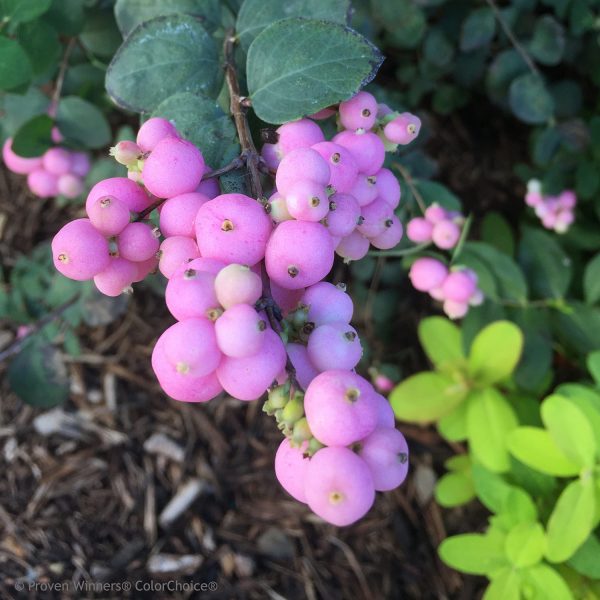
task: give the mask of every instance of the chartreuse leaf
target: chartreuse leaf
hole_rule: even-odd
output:
[[[337,23],[298,18],[292,18],[275,22],[260,33],[249,47],[247,59],[247,83],[254,110],[259,118],[269,123],[283,123],[320,110],[332,104],[348,99],[374,78],[383,59],[378,49],[356,31]]]
[[[520,596],[519,591],[521,579],[520,573],[509,567],[505,567],[494,576],[484,594],[482,600],[520,600]]]
[[[520,358],[523,346],[523,334],[517,326],[508,321],[497,321],[484,328],[474,339],[469,354],[469,373],[474,380],[482,384],[491,384],[499,382],[510,376],[514,370]]]
[[[536,507],[530,495],[519,487],[511,486],[503,501],[500,513],[504,518],[504,524],[508,532],[517,524],[535,522],[538,516]]]
[[[579,384],[563,384],[556,389],[556,393],[567,398],[583,412],[591,425],[594,434],[596,447],[598,456],[600,456],[600,394],[594,390]]]
[[[423,423],[434,421],[449,413],[464,400],[465,391],[462,387],[458,386],[450,379],[440,374],[429,372],[424,372],[409,377],[393,389],[390,395],[390,402],[397,418],[402,420]]]
[[[120,106],[139,112],[150,112],[168,97],[181,92],[202,93],[216,98],[221,87],[222,73],[215,41],[196,18],[185,15],[169,15],[144,22],[134,29],[121,46],[110,63],[106,77],[106,87],[109,94]]]
[[[570,483],[563,491],[558,499],[547,525],[547,545],[546,556],[550,562],[563,562],[572,556],[575,552],[585,541],[592,531],[596,504],[593,481],[589,479],[584,481],[576,480]]]
[[[504,556],[503,538],[499,536],[476,534],[464,534],[450,537],[444,540],[438,548],[438,552],[442,560],[449,566],[462,572],[477,575],[485,575],[507,562]]]
[[[525,583],[530,591],[532,587],[534,591],[533,598],[539,598],[545,600],[573,600],[573,596],[566,582],[555,569],[545,564],[540,564],[526,570],[523,574]]]
[[[545,533],[543,527],[538,521],[534,523],[521,523],[512,528],[506,538],[505,546],[506,554],[513,565],[517,567],[527,567],[535,565],[541,561],[546,547]]]
[[[472,465],[472,473],[473,481],[476,493],[479,499],[491,512],[498,513],[502,511],[505,505],[506,498],[513,487],[509,484],[499,475],[492,472],[479,464]]]
[[[464,504],[475,497],[475,492],[471,472],[471,462],[468,455],[457,455],[446,461],[445,466],[450,472],[444,475],[438,482],[435,489],[435,493],[436,501],[441,505],[447,507],[452,507]]]
[[[595,461],[596,445],[593,430],[586,416],[577,406],[567,399],[558,395],[552,395],[545,399],[541,408],[542,419],[551,436],[558,446],[569,460],[580,467],[592,467]]]
[[[468,400],[467,424],[468,436],[470,448],[477,460],[487,468],[494,472],[506,472],[510,466],[509,454],[506,445],[506,435],[518,426],[518,421],[511,406],[501,393],[493,388],[487,388],[482,390],[471,393]]]
[[[450,441],[462,441],[466,439],[468,435],[467,424],[467,420],[468,400],[460,404],[451,412],[441,417],[438,422],[437,425],[438,430],[443,437]]]
[[[460,330],[457,326],[448,319],[434,316],[425,319],[420,322],[418,330],[418,334],[420,342],[426,354],[436,368],[443,371],[451,369],[454,365],[459,364],[465,360],[462,344],[462,338]]]
[[[580,467],[569,460],[546,430],[534,427],[519,427],[507,435],[507,446],[510,453],[523,463],[543,473],[560,477],[568,477],[578,475],[580,471]]]

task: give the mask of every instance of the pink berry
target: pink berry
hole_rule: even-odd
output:
[[[158,117],[154,117],[147,120],[139,129],[136,140],[137,144],[143,152],[149,152],[153,151],[159,142],[166,138],[178,138],[179,135],[175,127],[168,120]]]
[[[58,127],[54,126],[51,130],[51,137],[52,141],[56,144],[60,144],[64,139],[64,137],[60,131]]]
[[[461,230],[458,224],[450,220],[444,220],[434,224],[432,235],[432,239],[434,243],[438,248],[447,250],[453,248],[458,242],[461,234]]]
[[[300,344],[291,342],[286,345],[286,351],[291,362],[296,371],[296,377],[300,385],[304,389],[306,389],[310,383],[319,373],[310,360],[306,347]]]
[[[385,222],[385,230],[377,236],[370,239],[371,244],[376,248],[380,250],[386,250],[394,248],[401,240],[403,233],[403,229],[402,224],[396,215],[392,215],[390,219]]]
[[[447,299],[443,302],[443,307],[444,311],[449,318],[453,320],[459,319],[464,317],[467,313],[469,308],[469,302],[463,302]]]
[[[329,198],[330,204],[330,211],[324,220],[324,224],[332,236],[339,237],[344,237],[351,234],[357,226],[361,212],[359,204],[354,197],[349,194],[337,193]]]
[[[276,304],[282,311],[284,315],[297,307],[304,292],[305,291],[303,287],[296,289],[291,289],[280,286],[275,281],[270,281],[271,294]]]
[[[264,143],[261,150],[261,155],[263,160],[267,167],[272,171],[276,171],[283,157],[283,154],[278,144]]]
[[[54,147],[45,152],[42,158],[44,170],[58,176],[69,173],[72,163],[71,155],[67,150],[58,147]]]
[[[395,426],[395,418],[393,410],[391,407],[390,403],[383,395],[376,393],[375,396],[377,412],[378,418],[376,428],[387,428]]]
[[[362,355],[362,347],[356,330],[348,324],[340,321],[322,325],[313,330],[309,338],[307,347],[308,355],[312,364],[321,372],[336,369],[352,370],[358,363]]]
[[[376,180],[377,196],[387,202],[394,211],[399,204],[401,196],[401,188],[398,180],[390,170],[386,168],[382,168],[375,174]]]
[[[96,184],[91,190],[86,201],[86,211],[99,198],[109,196],[115,197],[127,207],[130,212],[140,212],[149,206],[151,201],[145,190],[136,183],[124,177],[116,177],[103,180]]]
[[[148,191],[159,198],[169,198],[194,191],[199,185],[205,170],[205,166],[202,154],[195,145],[190,142],[174,137],[166,137],[158,142],[144,163],[142,174],[144,184]]]
[[[336,114],[335,110],[331,108],[325,108],[323,109],[310,115],[309,114],[309,118],[316,120],[323,120],[328,118]]]
[[[300,502],[306,502],[306,496],[304,490],[306,471],[309,463],[309,459],[304,457],[304,450],[306,443],[301,447],[292,447],[289,439],[284,438],[279,446],[275,456],[274,468],[277,479],[285,490],[295,499]]]
[[[183,275],[185,270],[192,269],[199,271],[210,273],[216,277],[220,271],[226,267],[225,263],[216,259],[204,257],[192,259],[189,264],[179,267],[176,274],[180,274]]]
[[[277,170],[276,177],[276,186],[278,191],[286,197],[289,190],[292,185],[299,180],[305,180],[307,179],[322,185],[324,187],[328,185],[330,177],[330,169],[328,164],[317,151],[310,148],[300,148],[290,152],[284,156]]]
[[[105,236],[109,237],[117,235],[130,223],[130,212],[126,205],[113,196],[98,197],[93,203],[87,205],[87,213],[90,220],[94,227]]]
[[[124,292],[132,283],[137,275],[137,268],[135,263],[119,257],[112,257],[109,264],[106,269],[95,275],[93,279],[98,290],[105,295],[115,297]]]
[[[476,282],[470,275],[466,269],[450,272],[443,282],[442,287],[445,299],[460,303],[468,303],[469,299],[477,289]]]
[[[210,199],[212,199],[221,194],[221,191],[218,179],[217,177],[210,177],[202,180],[194,192],[204,195]],[[206,164],[204,168],[208,168]]]
[[[348,101],[341,102],[339,106],[339,114],[340,122],[344,128],[355,131],[358,129],[370,130],[374,125],[377,117],[377,101],[373,95],[364,91],[360,91]]]
[[[110,260],[108,242],[94,227],[88,219],[78,219],[68,223],[60,229],[53,239],[51,244],[54,264],[58,271],[69,278],[81,281],[92,279],[96,275],[108,267]]]
[[[393,215],[393,212],[389,204],[380,198],[376,198],[374,201],[361,209],[362,222],[357,228],[359,232],[368,238],[373,238],[383,233],[386,228],[388,222],[390,222]]]
[[[324,187],[310,180],[298,180],[288,188],[286,196],[286,204],[289,212],[295,219],[306,221],[319,221],[325,217],[329,211],[329,200]]]
[[[327,161],[330,169],[330,175],[329,184],[336,193],[345,193],[350,192],[358,174],[358,168],[355,160],[350,151],[343,147],[332,142],[325,141],[311,146],[315,150]]]
[[[261,204],[249,197],[242,194],[224,194],[202,205],[198,212],[196,219],[196,233],[198,245],[202,256],[215,258],[226,263],[237,263],[251,266],[259,262],[265,255],[265,249],[272,230],[272,223]]]
[[[63,175],[59,176],[57,184],[58,192],[70,200],[76,198],[83,193],[83,182],[79,176],[68,173]]]
[[[353,155],[359,171],[367,175],[375,175],[382,168],[385,157],[385,148],[383,143],[377,135],[371,132],[359,133],[355,133],[347,130],[339,133],[333,138],[333,142],[347,148]]]
[[[131,222],[121,232],[118,237],[118,243],[119,255],[134,262],[141,262],[149,259],[158,252],[160,244],[157,231],[147,224],[142,222]]]
[[[337,246],[335,252],[340,256],[345,259],[345,262],[348,262],[362,259],[369,252],[369,240],[358,231],[356,230],[349,235],[344,237]]]
[[[12,151],[12,138],[8,138],[4,143],[2,151],[3,159],[8,169],[13,172],[19,174],[28,174],[42,167],[42,157],[26,158],[18,155]]]
[[[89,172],[91,168],[91,165],[89,157],[86,153],[82,152],[71,152],[71,173],[80,177],[86,177]]]
[[[161,243],[159,251],[160,258],[159,261],[159,270],[167,279],[171,278],[180,266],[188,263],[192,260],[200,257],[200,253],[194,239],[183,236],[173,236],[166,239]]]
[[[282,195],[275,191],[270,197],[267,205],[269,217],[276,223],[279,223],[293,218],[288,209],[286,200]]]
[[[307,318],[308,322],[312,322],[316,327],[330,323],[339,322],[350,323],[353,313],[353,305],[352,300],[348,294],[341,288],[328,282],[321,281],[307,288],[302,297],[300,302],[308,308]]]
[[[559,196],[558,200],[561,207],[565,209],[573,209],[576,205],[576,197],[575,193],[571,190],[564,190]]]
[[[378,417],[377,402],[374,398],[376,393],[370,383],[355,373],[345,370],[330,370],[321,373],[312,381],[305,393],[304,405],[306,417],[312,433],[321,443],[331,446],[346,446],[363,439],[375,429]]]
[[[124,140],[117,143],[110,151],[110,155],[114,157],[117,162],[128,167],[135,167],[140,159],[143,152],[141,148],[134,142],[126,140]]]
[[[266,335],[267,323],[256,311],[253,307],[247,304],[237,304],[227,309],[217,320],[215,324],[218,345],[221,351],[227,356],[235,358],[243,358],[255,355],[261,350]]]
[[[215,276],[211,273],[195,269],[192,265],[193,261],[188,265],[184,265],[177,270],[167,283],[165,294],[165,301],[170,312],[179,321],[192,318],[207,317],[213,320],[219,315],[221,311],[214,289]]]
[[[283,157],[294,150],[301,148],[307,148],[324,141],[324,135],[320,127],[313,121],[306,119],[299,120],[283,124],[277,129],[278,137],[277,145]]]
[[[442,286],[448,274],[448,270],[446,266],[437,259],[427,257],[423,257],[416,260],[410,269],[409,276],[413,286],[419,291],[428,292],[433,289]]]
[[[358,173],[357,177],[350,191],[350,193],[356,200],[361,207],[366,206],[375,200],[377,196],[376,176],[368,176],[363,173]]]
[[[246,401],[258,399],[275,380],[286,364],[286,352],[280,337],[272,329],[268,328],[265,331],[265,337],[262,348],[257,354],[244,358],[224,357],[216,372],[220,383],[229,394],[235,398]]]
[[[161,208],[159,224],[161,232],[165,237],[174,236],[186,236],[191,238],[195,237],[195,222],[196,216],[201,206],[210,200],[208,197],[196,192],[191,192],[173,197],[169,199],[163,204]]]
[[[421,126],[421,120],[410,113],[403,113],[384,126],[384,136],[391,142],[397,144],[405,145],[413,141],[419,134]]]
[[[278,225],[268,241],[265,257],[266,270],[272,280],[280,286],[290,289],[296,289],[314,284],[324,278],[329,272],[333,266],[334,254],[330,235],[325,227],[319,223],[303,221],[286,221]]]
[[[407,225],[407,237],[413,242],[417,244],[428,243],[432,241],[433,225],[430,220],[420,217],[416,217],[409,221]]]
[[[569,209],[560,211],[557,215],[556,220],[554,226],[555,231],[558,233],[565,233],[569,227],[574,221],[574,213]]]
[[[427,220],[433,224],[435,224],[448,218],[448,211],[437,203],[435,203],[426,208],[424,216]]]
[[[41,198],[53,197],[58,195],[58,177],[42,168],[39,168],[29,173],[27,179],[28,186],[32,193]]]
[[[388,491],[394,489],[403,483],[408,472],[408,446],[402,433],[393,428],[378,428],[359,443],[358,455],[365,461],[371,473],[376,491]]]
[[[151,274],[156,273],[158,266],[158,259],[154,255],[153,257],[145,261],[133,263],[137,270],[137,274],[133,280],[134,283],[144,280],[147,276]]]
[[[246,265],[234,264],[230,264],[222,269],[217,275],[215,281],[215,290],[218,301],[223,307],[227,309],[237,304],[246,304],[253,305],[258,301],[262,294],[262,285],[261,278]]]
[[[543,202],[543,196],[538,192],[528,192],[525,197],[525,201],[528,206],[534,207],[538,205]]]
[[[330,447],[321,449],[310,459],[305,476],[305,488],[306,501],[313,512],[326,521],[338,526],[344,526],[352,524],[364,516],[374,503],[375,493],[373,480],[367,464],[358,456],[347,448]]]

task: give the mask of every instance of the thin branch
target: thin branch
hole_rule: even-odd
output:
[[[530,70],[535,76],[540,76],[540,72],[535,64],[527,52],[514,35],[510,27],[503,17],[495,1],[496,0],[485,0],[494,13],[496,19],[499,23],[505,34],[508,38],[517,52],[519,53]]]
[[[427,207],[425,202],[422,196],[418,190],[416,186],[415,182],[410,173],[404,166],[399,163],[394,163],[393,166],[401,175],[406,182],[411,191],[414,196],[417,203],[422,213],[424,213]]]
[[[371,251],[367,254],[370,256],[381,257],[391,257],[391,258],[407,256],[418,253],[430,246],[430,243],[424,243],[408,248],[399,250],[385,251]]]
[[[69,41],[64,52],[59,69],[58,77],[57,76],[53,93],[51,100],[51,111],[55,113],[57,110],[68,65],[70,56],[77,40],[77,38],[73,37]],[[56,114],[51,115],[55,118]]]
[[[80,298],[80,293],[78,293],[66,302],[54,309],[36,322],[31,326],[25,335],[17,339],[1,352],[0,353],[0,362],[3,361],[19,352],[31,336],[37,333],[47,325],[60,318],[66,310],[67,310],[77,302]]]

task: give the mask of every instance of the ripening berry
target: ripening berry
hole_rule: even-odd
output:
[[[448,211],[437,203],[435,203],[427,207],[424,214],[425,217],[430,223],[435,224],[448,218]]]
[[[306,469],[309,463],[309,459],[304,457],[304,452],[307,446],[306,442],[300,447],[292,447],[289,439],[284,438],[279,446],[275,456],[274,467],[275,473],[278,480],[282,487],[295,499],[300,502],[306,503],[306,496],[304,490]]]
[[[28,174],[42,167],[42,157],[26,158],[16,154],[12,150],[12,138],[8,138],[4,143],[2,151],[3,159],[5,164],[10,171],[19,174]]]
[[[375,200],[377,196],[376,176],[368,176],[363,173],[358,173],[357,177],[349,193],[353,196],[361,207],[366,206]]]
[[[323,159],[327,161],[330,169],[330,175],[329,184],[336,193],[346,193],[351,191],[358,174],[358,168],[355,160],[350,151],[344,147],[329,141],[324,141],[311,147],[320,154]]]
[[[305,475],[305,494],[307,503],[311,510],[324,520],[338,526],[344,526],[352,524],[364,516],[374,504],[375,492],[372,476],[366,462],[347,448],[330,447],[321,449],[310,459]]]
[[[403,113],[384,126],[384,136],[391,142],[397,144],[405,145],[413,141],[419,134],[421,126],[421,120],[416,116],[409,113]]]
[[[276,185],[277,189],[282,195],[286,196],[291,186],[299,180],[310,180],[322,185],[324,188],[328,185],[330,177],[330,171],[328,163],[321,156],[317,151],[310,148],[299,148],[288,153],[282,160],[277,170],[276,177]]]
[[[377,117],[377,101],[373,95],[364,91],[360,91],[350,99],[339,104],[339,116],[340,122],[345,129],[355,131],[358,129],[370,130],[374,125]]]
[[[93,279],[98,290],[102,293],[108,296],[115,297],[119,295],[129,288],[134,280],[137,276],[138,272],[136,264],[128,260],[118,257],[111,257],[110,262],[106,269],[95,275]]]
[[[119,142],[113,147],[110,150],[109,154],[114,157],[117,162],[128,167],[136,167],[143,152],[141,148],[134,142],[128,140],[124,140]]]
[[[365,461],[371,473],[376,491],[388,491],[394,489],[403,483],[408,473],[408,446],[404,437],[401,432],[392,427],[390,428],[378,428],[359,443],[358,455]]]
[[[403,233],[403,228],[402,224],[396,215],[393,214],[390,219],[386,220],[384,231],[377,236],[370,239],[371,244],[376,248],[380,250],[387,250],[395,247],[401,240]]]
[[[330,234],[324,226],[319,223],[292,220],[284,222],[278,225],[268,241],[265,257],[266,270],[270,278],[280,286],[290,289],[296,289],[315,284],[326,276],[333,266],[334,252]]]
[[[565,190],[559,195],[558,200],[560,206],[564,209],[573,209],[576,205],[577,200],[575,193],[571,190]]]
[[[115,197],[127,207],[130,212],[139,212],[148,207],[151,202],[150,198],[142,187],[127,178],[121,177],[115,177],[102,180],[93,186],[86,200],[86,211],[99,198],[109,196]]]
[[[216,259],[203,257],[192,260],[189,264],[180,266],[177,271],[182,274],[189,269],[210,273],[216,277],[219,272],[226,267],[225,263]]]
[[[395,418],[393,410],[390,403],[383,395],[376,393],[375,396],[375,401],[378,414],[376,428],[387,428],[395,426]]]
[[[361,213],[361,208],[353,195],[342,193],[337,193],[329,198],[330,211],[325,218],[323,222],[332,236],[341,238],[351,234],[357,226]]]
[[[375,200],[366,206],[362,207],[361,212],[361,223],[357,228],[359,232],[368,238],[373,238],[383,233],[386,228],[386,223],[392,219],[393,212],[389,204],[380,198],[376,198]]]
[[[346,236],[340,241],[335,250],[336,253],[348,262],[362,259],[369,252],[369,240],[358,231],[354,230],[350,235]]]
[[[460,303],[468,303],[469,299],[475,292],[477,288],[476,280],[469,274],[468,270],[464,269],[450,272],[442,284],[442,289],[445,299]]]
[[[68,173],[58,177],[57,186],[58,192],[65,197],[72,200],[82,194],[84,186],[81,178],[70,173]]]
[[[261,350],[266,335],[267,323],[257,312],[253,307],[247,304],[237,304],[227,309],[215,322],[215,329],[219,348],[226,356],[237,358],[243,358],[251,356],[257,353]]]
[[[178,373],[195,377],[205,376],[214,371],[220,363],[222,356],[217,344],[217,338],[214,323],[206,318],[191,318],[176,323],[163,332],[161,339],[164,345],[165,356]]]
[[[442,286],[448,274],[448,270],[446,266],[437,259],[427,257],[423,257],[416,260],[413,264],[409,273],[409,277],[415,289],[424,292],[429,292],[434,289]]]
[[[458,243],[461,233],[461,229],[459,225],[451,220],[447,219],[438,222],[434,225],[432,233],[432,239],[434,243],[438,248],[446,250],[453,248]]]
[[[131,222],[120,233],[117,240],[119,255],[134,262],[141,262],[150,259],[158,252],[160,244],[157,231],[147,224],[142,222]]]
[[[58,127],[54,126],[51,130],[51,139],[55,144],[59,144],[63,142],[64,141],[64,137],[60,131]]]
[[[156,272],[158,268],[158,260],[155,255],[153,257],[145,261],[133,263],[137,269],[137,273],[133,281],[135,283],[144,280],[147,276]]]
[[[227,309],[237,304],[244,304],[253,305],[258,301],[262,294],[262,285],[261,278],[247,266],[233,263],[227,266],[218,272],[215,281],[215,290],[218,301],[225,309]]]
[[[416,217],[409,221],[407,225],[407,237],[413,242],[417,244],[428,243],[432,241],[433,225],[431,221],[421,217]]]
[[[293,218],[288,209],[286,200],[282,195],[275,191],[270,197],[267,205],[269,217],[276,223],[279,223]]]
[[[537,192],[528,192],[525,197],[525,201],[528,206],[535,207],[543,202],[543,197],[541,193]]]
[[[98,197],[93,203],[87,205],[87,213],[91,222],[97,230],[107,237],[118,235],[130,222],[130,212],[126,205],[113,196]]]
[[[557,233],[565,233],[569,227],[574,221],[574,216],[573,212],[569,209],[563,210],[558,213],[554,224],[554,228]]]
[[[91,168],[91,165],[89,157],[86,152],[71,152],[71,173],[80,177],[86,177],[89,172]]]
[[[202,194],[210,199],[213,199],[217,196],[221,194],[221,190],[219,184],[218,177],[209,177],[202,180],[194,192]],[[205,165],[206,172],[210,172],[209,166]]]
[[[244,358],[233,358],[224,356],[216,372],[219,380],[224,389],[232,396],[240,400],[248,401],[258,399],[275,380],[284,367],[286,362],[285,348],[278,334],[271,329],[267,327],[262,348],[259,352],[252,356]]]
[[[207,196],[196,192],[191,192],[173,197],[167,200],[161,207],[159,225],[161,232],[165,237],[176,236],[186,236],[191,238],[195,238],[195,222],[196,216],[201,206],[210,200]]]
[[[340,321],[317,326],[310,335],[307,346],[308,355],[312,364],[321,372],[335,369],[352,370],[358,363],[362,355],[362,347],[356,330],[348,324]]]
[[[149,152],[153,151],[159,142],[165,138],[178,138],[179,135],[174,125],[165,119],[158,117],[153,117],[143,123],[138,132],[136,140],[137,144],[143,152]]]
[[[296,377],[300,385],[304,389],[306,389],[310,383],[319,373],[310,360],[306,347],[300,344],[291,342],[286,345],[286,350],[289,358],[296,372]]]
[[[391,171],[386,168],[382,168],[375,174],[376,180],[377,196],[387,202],[394,211],[399,204],[401,196],[401,189],[399,181]]]
[[[165,292],[165,299],[167,307],[173,316],[180,321],[187,319],[201,317],[207,317],[213,320],[217,318],[221,311],[214,289],[215,275],[209,272],[197,270],[190,264],[181,266],[168,281]]]
[[[194,191],[200,183],[205,170],[203,156],[196,146],[190,142],[174,137],[166,137],[158,142],[144,163],[142,174],[144,184],[150,193],[160,198],[169,198]]]
[[[170,279],[180,266],[188,263],[192,260],[200,257],[200,253],[194,239],[184,236],[171,236],[163,241],[160,246],[159,253],[159,270],[166,278]]]
[[[382,168],[385,157],[385,148],[383,143],[377,135],[371,132],[360,133],[356,133],[346,130],[339,133],[334,137],[332,141],[348,149],[352,154],[356,162],[359,172],[369,175],[375,175]]]
[[[329,446],[345,446],[356,442],[370,434],[375,428],[378,416],[377,402],[374,398],[376,393],[370,383],[352,371],[342,370],[330,370],[321,373],[311,383],[305,392],[304,406],[306,417],[313,435],[322,443]]]
[[[265,255],[265,248],[272,230],[272,223],[261,204],[249,197],[242,194],[224,194],[202,205],[196,217],[196,235],[199,248],[202,256],[215,258],[228,264],[233,263],[245,264],[251,266],[259,262]]]
[[[44,169],[50,173],[59,176],[70,172],[72,161],[71,154],[66,149],[55,147],[46,151],[43,156],[42,159]]]
[[[108,267],[110,259],[108,242],[94,227],[88,219],[77,219],[68,223],[60,229],[53,239],[51,244],[54,264],[58,271],[69,278],[81,281],[92,279],[96,275]]]
[[[42,168],[39,168],[29,173],[27,179],[28,186],[32,193],[41,198],[53,197],[58,195],[58,177]]]
[[[445,313],[450,319],[454,320],[462,318],[467,314],[469,307],[469,302],[462,302],[449,299],[443,300],[443,309]]]
[[[320,127],[315,123],[308,119],[302,119],[284,124],[277,129],[278,139],[277,145],[282,157],[294,150],[301,148],[307,148],[324,141],[325,137]]]
[[[205,402],[219,395],[223,390],[214,372],[205,376],[195,377],[187,373],[180,373],[168,359],[165,353],[164,343],[159,337],[152,354],[152,367],[163,390],[172,398],[179,401],[194,402]]]
[[[348,323],[351,321],[353,313],[353,305],[351,297],[341,288],[328,282],[320,281],[306,289],[301,299],[300,303],[308,308],[307,321],[312,323],[317,327],[328,323],[341,322]]]
[[[261,156],[265,164],[271,172],[275,172],[277,169],[283,157],[283,154],[280,149],[278,144],[265,143],[262,147],[261,152]]]
[[[309,180],[300,179],[293,184],[289,186],[286,196],[286,203],[289,213],[295,218],[299,220],[317,222],[324,218],[329,211],[329,199],[324,187],[319,184]]]

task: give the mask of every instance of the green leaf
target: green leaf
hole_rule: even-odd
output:
[[[508,492],[503,500],[503,504],[500,512],[505,519],[507,525],[509,530],[518,524],[535,522],[537,519],[537,509],[530,495],[523,490],[515,486],[511,486]]]
[[[547,545],[546,556],[550,562],[563,562],[571,557],[575,552],[585,541],[592,531],[596,504],[592,480],[583,481],[577,480],[570,483],[563,491],[559,498],[549,519],[547,529]]]
[[[560,477],[569,477],[579,474],[580,468],[569,460],[560,449],[546,430],[533,427],[519,427],[507,436],[507,446],[510,453],[523,463],[543,473]]]
[[[173,15],[179,13],[187,14],[197,18],[207,31],[213,32],[220,26],[221,14],[220,0],[117,0],[114,11],[116,20],[123,37],[127,37],[133,29],[142,23],[160,16]]]
[[[575,600],[568,587],[565,581],[557,571],[548,565],[540,564],[524,572],[524,578],[530,590],[533,588],[535,595],[533,598],[538,598],[546,600]]]
[[[583,199],[589,199],[594,197],[600,186],[600,176],[597,170],[596,163],[590,160],[580,160],[577,168],[575,177],[576,183],[575,183],[577,195]]]
[[[387,0],[371,0],[371,5],[374,17],[386,31],[390,45],[405,48],[414,48],[421,40],[427,27],[426,16],[422,8],[412,0],[395,0],[391,2]]]
[[[254,39],[267,27],[277,21],[292,17],[301,17],[347,24],[350,7],[350,0],[288,0],[284,2],[277,0],[245,0],[240,9],[236,24],[236,31],[243,49],[247,50]]]
[[[467,573],[477,575],[485,575],[504,563],[504,549],[500,539],[494,536],[477,534],[465,534],[450,537],[444,540],[438,548],[438,552],[443,562],[455,569]]]
[[[512,568],[506,567],[493,577],[483,596],[482,600],[520,600],[521,597],[519,591],[521,580],[520,573]]]
[[[23,124],[32,118],[42,113],[46,112],[49,102],[48,98],[41,91],[35,87],[30,87],[26,94],[21,95],[11,93],[7,93],[3,95],[4,105],[3,107],[4,113],[2,117],[2,127],[8,136],[13,136]]]
[[[215,98],[221,88],[222,70],[215,41],[196,18],[183,15],[156,18],[143,23],[134,29],[117,52],[108,68],[106,79],[106,89],[117,105],[139,112],[150,112],[168,97],[181,92],[202,93]]]
[[[421,321],[419,325],[418,332],[419,340],[427,356],[438,369],[443,370],[451,369],[455,365],[464,361],[465,357],[462,347],[462,341],[460,329],[448,319],[441,317],[430,317]]]
[[[111,58],[120,46],[122,40],[121,35],[115,21],[112,11],[106,10],[97,10],[87,15],[84,28],[79,37],[82,44],[87,50],[96,56]]]
[[[436,203],[449,210],[460,211],[462,210],[461,202],[458,197],[454,194],[445,186],[437,182],[425,180],[420,180],[416,182],[416,187],[423,199],[426,205],[430,205]]]
[[[67,141],[77,146],[88,148],[100,148],[105,146],[111,141],[111,131],[104,115],[96,106],[81,98],[74,96],[62,97],[58,107],[57,125]]]
[[[600,394],[596,391],[582,385],[576,384],[562,384],[556,389],[556,393],[567,398],[581,410],[586,416],[591,425],[594,433],[596,448],[600,450]]]
[[[487,469],[479,464],[473,464],[472,469],[472,475],[474,487],[478,498],[486,508],[495,513],[501,512],[505,504],[507,497],[513,486],[509,485],[501,476]]]
[[[51,5],[51,0],[0,0],[0,20],[6,20],[11,22],[12,24],[23,23],[36,19],[47,11]]]
[[[423,45],[423,51],[425,59],[436,66],[442,68],[450,64],[454,57],[454,48],[451,42],[441,28],[431,28],[426,36]]]
[[[594,579],[600,579],[600,562],[598,558],[600,555],[600,541],[596,535],[590,535],[584,543],[568,561],[568,565],[585,576]]]
[[[553,354],[552,341],[550,336],[536,332],[533,328],[524,328],[525,342],[521,359],[514,374],[514,381],[521,389],[537,392],[546,385],[551,374]]]
[[[32,71],[34,75],[43,75],[52,67],[56,65],[59,61],[62,49],[57,33],[52,27],[42,20],[38,20],[23,25],[18,28],[17,35],[18,40],[27,53],[32,66]]]
[[[434,421],[454,410],[465,398],[465,390],[450,379],[442,375],[430,372],[423,372],[407,378],[392,390],[390,397],[390,402],[397,418],[402,420],[421,423]]]
[[[48,115],[38,115],[23,125],[17,132],[14,137],[12,145],[12,150],[17,154],[24,157],[38,157],[54,145],[51,136],[51,132],[53,125],[53,121]]]
[[[435,497],[437,502],[442,506],[447,508],[459,506],[465,504],[475,497],[475,491],[471,477],[463,472],[445,474],[438,482],[435,489]]]
[[[468,435],[467,426],[467,416],[468,400],[463,402],[451,412],[441,417],[437,424],[438,431],[444,438],[450,441],[465,441]]]
[[[0,61],[0,90],[12,90],[21,87],[30,82],[32,74],[32,67],[29,59],[23,47],[15,40],[4,37],[0,37],[0,55],[2,58]]]
[[[483,219],[481,226],[481,237],[483,241],[489,244],[501,252],[509,256],[513,256],[515,248],[514,238],[511,226],[505,218],[498,212],[488,212]]]
[[[529,124],[538,124],[546,122],[552,117],[554,110],[554,102],[541,77],[531,73],[525,73],[512,81],[509,90],[509,100],[510,106],[514,114],[522,121]]]
[[[596,445],[593,431],[590,423],[584,413],[574,404],[570,400],[558,395],[551,395],[542,402],[541,413],[542,419],[551,436],[558,446],[569,460],[580,467],[592,467],[595,461]]]
[[[600,385],[600,349],[589,354],[586,361],[587,367],[589,372],[592,376],[596,384],[596,385]]]
[[[68,36],[77,36],[81,31],[84,24],[84,15],[85,3],[80,0],[52,0],[51,6],[43,19],[52,25],[58,32]]]
[[[550,15],[544,15],[537,19],[534,29],[533,37],[529,45],[529,49],[534,58],[541,63],[545,65],[557,65],[561,60],[565,47],[565,34],[563,26]]]
[[[518,422],[511,406],[501,394],[492,387],[487,389],[470,393],[468,402],[467,423],[468,437],[471,452],[483,466],[494,472],[504,472],[509,470],[510,462],[506,442],[506,436],[517,427]]]
[[[572,274],[572,267],[571,260],[552,236],[537,229],[524,228],[519,251],[519,260],[528,277],[533,291],[543,298],[563,298],[569,287]]]
[[[185,92],[169,97],[157,107],[151,116],[159,116],[170,120],[184,138],[192,142],[201,148],[206,163],[213,169],[218,169],[234,159],[239,153],[239,146],[235,128],[229,116],[225,114],[214,100],[201,95]]]
[[[515,50],[512,48],[499,52],[494,58],[489,67],[486,77],[486,86],[489,94],[497,101],[501,101],[505,103],[510,83],[517,77],[522,74],[528,72],[528,68],[521,55]]]
[[[520,329],[514,324],[508,321],[497,321],[485,327],[474,339],[469,354],[469,373],[474,380],[482,384],[493,384],[504,380],[512,374],[519,361],[523,347],[523,335]]]
[[[8,369],[8,380],[13,391],[26,403],[38,407],[50,407],[62,403],[68,398],[69,390],[69,382],[66,368],[61,355],[57,348],[38,339],[27,344],[13,360]]]
[[[597,254],[592,260],[588,262],[585,268],[583,280],[584,290],[586,303],[591,304],[597,303],[600,298],[600,254]]]
[[[507,535],[505,548],[507,556],[515,567],[530,567],[540,562],[544,554],[546,544],[544,530],[540,523],[522,523],[515,526]]]
[[[460,49],[464,52],[469,52],[486,45],[493,39],[495,33],[496,23],[493,11],[490,8],[485,7],[472,10],[462,25],[460,41]]]
[[[283,123],[315,112],[349,98],[373,79],[383,60],[379,51],[367,39],[351,29],[335,23],[297,18],[292,18],[274,23],[262,31],[250,45],[247,60],[247,82],[255,113],[261,119],[269,123]]]
[[[552,319],[551,323],[556,335],[560,342],[567,348],[567,352],[579,353],[585,355],[598,348],[598,339],[600,339],[600,310],[595,307],[591,307],[585,304],[573,301],[569,303],[568,312],[558,311],[554,311],[551,315]]]

